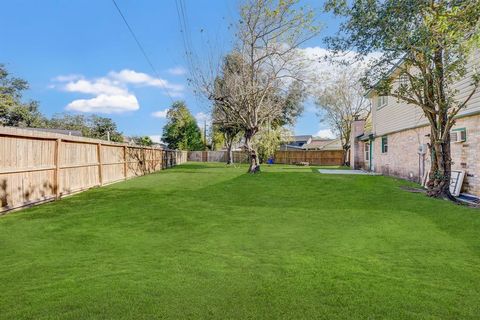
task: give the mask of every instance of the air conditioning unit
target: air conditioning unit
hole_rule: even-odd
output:
[[[458,143],[465,142],[466,140],[466,129],[455,129],[450,132],[451,140],[452,143]]]

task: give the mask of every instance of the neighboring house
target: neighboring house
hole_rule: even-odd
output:
[[[281,145],[279,150],[284,151],[314,150],[342,150],[342,144],[340,139],[330,139],[308,136],[305,135],[301,136],[294,136],[290,143]]]
[[[419,182],[430,167],[430,157],[428,147],[430,130],[427,122],[420,107],[399,102],[396,98],[377,95],[374,89],[366,95],[372,100],[371,126],[365,126],[365,120],[354,121],[352,128],[350,162],[352,167],[366,169]],[[453,163],[452,169],[466,171],[465,181],[463,185],[463,191],[480,196],[480,162],[478,158],[480,154],[480,92],[477,91],[465,108],[458,115],[456,124],[451,133],[451,150]],[[461,100],[469,93],[471,76],[475,68],[480,66],[480,52],[476,52],[469,61],[467,68],[468,72],[463,80],[459,81],[456,87]],[[392,77],[398,76],[393,69]]]
[[[44,132],[48,132],[67,135],[73,136],[77,136],[81,137],[83,136],[81,131],[77,130],[69,130],[59,129],[41,128],[21,128],[24,129],[38,131]]]
[[[160,142],[153,142],[152,145],[152,147],[157,148],[163,149],[164,150],[168,149],[168,145],[166,143]]]
[[[299,136],[293,136],[291,140],[286,144],[282,144],[279,149],[283,151],[288,150],[302,150],[302,148],[305,144],[309,144],[312,140],[312,136],[310,135],[303,135]]]
[[[302,149],[307,150],[342,150],[342,144],[340,139],[334,139],[316,138],[312,138],[311,142],[302,146]]]

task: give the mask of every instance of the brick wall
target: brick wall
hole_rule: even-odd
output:
[[[381,137],[377,137],[374,142],[373,147],[374,171],[388,175],[395,176],[414,181],[419,182],[423,174],[423,164],[426,170],[430,169],[430,154],[428,149],[424,157],[418,154],[419,146],[429,142],[429,127],[421,127],[387,135],[388,137],[388,153],[381,153]],[[477,115],[458,119],[455,128],[466,128],[467,132],[467,141],[462,143],[452,143],[451,147],[452,151],[453,169],[462,170],[466,171],[466,175],[462,191],[480,196],[480,119],[480,115]]]
[[[363,146],[363,142],[357,140],[356,137],[364,133],[365,120],[355,120],[352,124],[350,142],[350,166],[354,169],[358,169],[363,168],[364,158],[362,154],[364,145]]]

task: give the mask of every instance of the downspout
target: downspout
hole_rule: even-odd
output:
[[[369,140],[370,145],[369,152],[369,171],[374,171],[373,164],[373,154],[374,140],[375,139],[371,138]]]
[[[425,159],[426,153],[425,149],[423,145],[420,145],[419,148],[418,152],[419,158],[419,169],[418,167],[419,173],[419,183],[422,184],[425,171]]]

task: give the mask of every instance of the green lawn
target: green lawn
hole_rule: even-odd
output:
[[[220,164],[187,164],[158,173],[86,192],[52,203],[0,217],[0,319],[7,319],[366,319],[478,319],[480,315],[480,211],[454,205],[400,189],[406,182],[385,177],[373,176],[322,175],[311,169],[284,166],[262,167],[262,174],[245,175],[246,168],[230,168]]]

